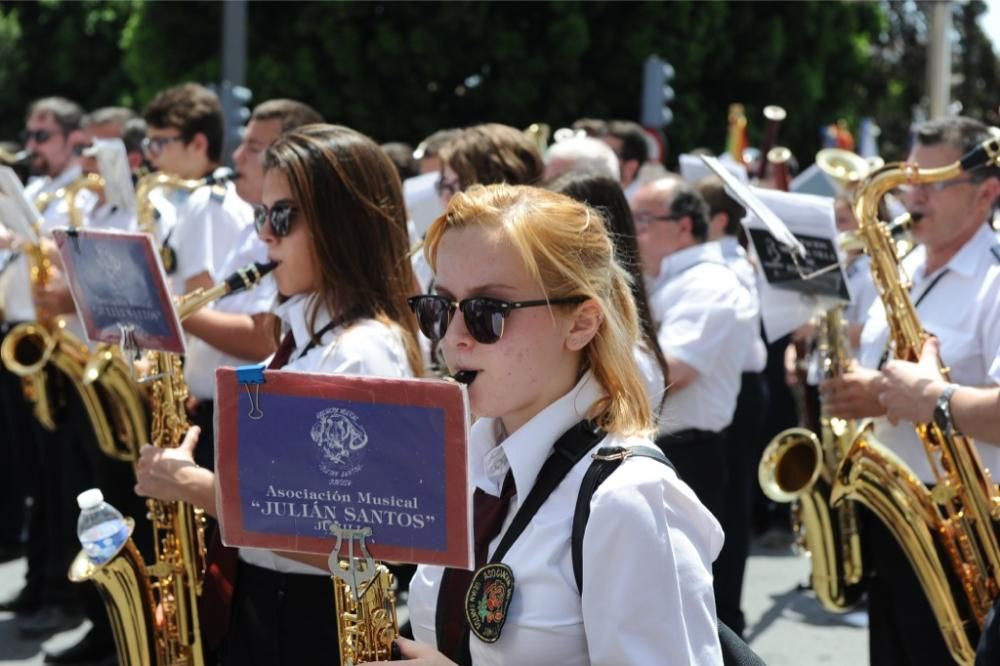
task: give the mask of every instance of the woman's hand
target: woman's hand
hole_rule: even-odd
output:
[[[167,448],[155,447],[147,444],[142,447],[136,467],[137,483],[134,490],[138,495],[151,497],[165,501],[191,501],[186,490],[186,473],[200,469],[194,461],[193,453],[200,434],[200,428],[193,426],[187,432],[184,439],[177,448]]]
[[[397,638],[394,642],[399,648],[403,660],[413,661],[414,666],[440,666],[451,665],[455,663],[436,650],[434,647],[403,638]],[[367,662],[368,666],[389,666],[396,662]]]
[[[930,338],[924,343],[919,363],[914,363],[895,360],[888,363],[883,370],[883,378],[879,400],[886,409],[886,416],[894,425],[903,420],[915,423],[929,423],[933,418],[933,413],[938,398],[947,386],[940,373],[939,341],[935,338]]]
[[[860,419],[885,415],[885,409],[879,401],[879,394],[881,389],[882,375],[877,370],[856,367],[849,372],[825,381],[821,384],[820,389],[826,410],[833,416],[848,419]]]

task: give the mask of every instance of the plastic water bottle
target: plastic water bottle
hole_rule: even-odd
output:
[[[106,502],[100,489],[94,488],[80,493],[76,500],[81,511],[78,521],[78,537],[85,553],[93,564],[101,565],[114,557],[130,535],[130,527],[118,510]]]

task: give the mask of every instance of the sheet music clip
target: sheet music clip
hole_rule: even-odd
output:
[[[75,227],[69,227],[66,232],[68,237],[73,243],[73,251],[79,254],[80,250],[79,241],[80,243],[79,229]]]
[[[361,593],[378,573],[375,560],[367,550],[366,540],[372,533],[370,526],[359,529],[342,528],[335,523],[330,527],[330,531],[336,538],[336,544],[328,559],[328,566],[332,575],[342,580],[351,590],[356,599],[360,598]],[[348,553],[345,560],[341,560],[341,551],[342,543],[346,539],[348,543]],[[359,544],[360,558],[355,553],[355,541]]]
[[[135,325],[118,323],[118,327],[120,332],[120,341],[119,345],[122,356],[128,363],[133,379],[139,380],[135,374],[134,363],[141,358],[141,352],[135,337]]]
[[[259,420],[265,415],[260,408],[259,387],[266,382],[264,375],[265,364],[256,364],[254,365],[243,366],[236,369],[237,382],[244,387],[250,401],[250,410],[248,413],[248,417],[254,420]],[[251,391],[251,385],[253,385],[253,391]]]

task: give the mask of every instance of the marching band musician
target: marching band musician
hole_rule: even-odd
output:
[[[658,326],[658,338],[669,368],[668,396],[660,423],[657,444],[677,467],[679,474],[717,518],[723,515],[723,489],[726,484],[726,429],[733,419],[744,363],[756,333],[757,310],[750,294],[725,262],[718,244],[706,243],[709,206],[695,190],[677,177],[656,180],[639,188],[631,202],[644,272],[652,281],[650,304]]]
[[[986,223],[1000,194],[1000,170],[991,164],[949,181],[907,186],[900,197],[913,220],[913,238],[922,244],[902,260],[902,268],[912,281],[911,295],[922,325],[940,339],[940,357],[950,368],[953,381],[972,386],[993,385],[990,369],[1000,343],[1000,248]],[[950,663],[951,659],[926,597],[904,554],[886,528],[873,519],[866,525],[865,538],[875,573],[869,582],[870,652],[872,664],[925,663]],[[928,485],[936,482],[925,451],[910,422],[890,423],[879,399],[883,384],[880,369],[888,359],[888,333],[885,313],[880,302],[873,306],[861,336],[860,367],[824,383],[821,388],[832,415],[853,419],[875,417],[874,435],[891,449]],[[986,126],[970,118],[958,117],[924,123],[917,130],[909,160],[924,169],[947,166],[991,136]],[[976,445],[983,464],[990,469],[1000,469],[1000,446],[979,440]]]
[[[271,310],[276,293],[274,278],[267,275],[257,287],[228,297],[199,310],[184,320],[183,326],[191,336],[188,343],[188,362],[203,364],[207,371],[188,373],[189,388],[197,399],[195,424],[201,428],[204,441],[214,441],[213,397],[214,393],[214,369],[224,366],[234,367],[264,360],[275,351],[274,331],[278,321]],[[246,203],[257,206],[261,203],[263,180],[263,156],[265,151],[282,133],[301,126],[323,121],[318,112],[303,103],[284,98],[263,102],[254,109],[241,142],[233,154],[233,162],[239,175],[235,182],[235,193]],[[241,229],[219,271],[218,276],[228,275],[252,262],[266,262],[267,247],[257,236],[253,225],[247,225]],[[197,456],[199,464],[213,469],[213,447],[202,447]]]
[[[524,186],[492,185],[457,194],[427,234],[426,254],[436,273],[436,292],[411,300],[423,333],[439,341],[450,369],[469,379],[470,410],[479,416],[470,435],[471,478],[479,506],[493,505],[492,521],[482,509],[475,511],[477,565],[490,556],[501,560],[479,570],[476,577],[511,572],[514,588],[508,604],[485,616],[498,640],[485,643],[482,622],[470,622],[465,600],[469,572],[420,565],[411,585],[409,608],[416,641],[398,640],[403,655],[427,663],[448,663],[451,658],[480,663],[620,664],[624,663],[721,664],[709,565],[722,545],[719,524],[668,466],[639,457],[626,461],[591,498],[589,522],[582,543],[582,587],[577,588],[570,550],[574,508],[591,457],[583,456],[561,481],[542,482],[562,442],[585,430],[593,440],[581,442],[591,452],[603,445],[650,445],[653,422],[648,396],[632,355],[640,330],[626,274],[614,260],[614,248],[599,215],[580,203],[556,194]],[[527,521],[514,519],[540,485],[552,491]],[[462,632],[468,621],[476,637]],[[602,431],[589,430],[588,420]]]
[[[312,124],[283,135],[265,151],[262,203],[255,208],[255,227],[268,248],[267,259],[280,263],[273,272],[283,302],[276,309],[287,331],[269,367],[301,371],[407,377],[420,374],[423,364],[416,338],[417,326],[405,303],[415,281],[407,258],[408,240],[402,190],[394,165],[372,140],[346,127]],[[296,665],[329,662],[330,645],[336,645],[336,617],[325,557],[300,556],[297,561],[271,551],[242,548],[239,553],[229,631],[221,649],[223,665]],[[193,427],[179,449],[144,447],[138,467],[137,493],[167,500],[184,500],[215,514],[214,473],[194,464],[193,452],[200,431]]]
[[[98,661],[113,654],[114,647],[108,617],[94,588],[78,587],[68,582],[66,572],[79,547],[74,528],[77,512],[75,495],[90,487],[103,486],[110,500],[128,510],[139,512],[141,505],[130,491],[131,466],[107,458],[99,449],[84,405],[71,383],[75,380],[46,368],[56,430],[49,432],[31,418],[29,437],[21,431],[20,445],[29,447],[38,469],[32,475],[30,463],[18,471],[22,476],[35,480],[28,547],[29,568],[25,589],[4,607],[19,613],[19,629],[25,636],[43,636],[72,627],[80,621],[79,604],[94,626],[77,643],[57,652],[46,652],[46,662],[67,664]],[[43,193],[52,195],[97,167],[92,161],[82,164],[79,148],[90,142],[88,134],[80,129],[83,118],[82,108],[63,98],[45,98],[33,104],[28,114],[26,146],[37,153],[32,165],[39,178],[29,182],[25,193],[33,200]],[[45,285],[33,285],[29,296],[33,299],[30,320],[36,309],[49,317],[61,316],[78,339],[84,339],[67,286],[59,269],[59,255],[43,235],[43,246],[54,270]],[[86,220],[113,227],[127,226],[132,219],[128,216],[94,217],[103,202],[99,196],[83,191],[76,200]],[[44,208],[42,233],[69,223],[69,197],[59,195]],[[28,277],[14,266],[9,277],[16,293],[27,291]],[[149,536],[149,529],[137,532],[137,541],[145,545],[142,536]],[[7,395],[8,404],[16,405],[17,396]],[[30,406],[24,406],[21,418],[32,413]]]
[[[176,221],[163,240],[165,267],[175,294],[181,295],[199,288],[209,288],[225,275],[225,262],[251,225],[252,210],[249,204],[239,197],[233,183],[226,182],[198,188],[189,194],[177,193],[182,199],[176,210]],[[212,174],[220,164],[224,138],[224,124],[221,104],[215,93],[198,84],[183,84],[158,92],[143,113],[148,127],[144,147],[150,161],[160,172],[190,180],[201,179]],[[200,339],[187,324],[189,346],[183,371],[191,394],[187,412],[193,423],[210,433],[212,427],[214,371],[219,364],[243,364],[246,360],[260,361],[273,351],[274,343],[258,328],[251,329],[250,335],[211,336],[211,342]],[[261,293],[268,297],[267,282],[262,292],[254,290],[235,298],[239,304],[247,304],[255,314],[267,309],[269,303],[260,304]],[[214,469],[214,447],[200,447],[197,453],[199,464]],[[211,315],[202,315],[196,320],[200,322]],[[263,247],[258,247],[256,254],[263,254]]]
[[[741,221],[746,213],[742,205],[727,193],[720,177],[712,175],[699,180],[694,186],[709,205],[708,241],[718,243],[724,260],[750,294],[758,314],[753,325],[748,353],[742,368],[740,387],[731,424],[726,433],[726,454],[729,481],[724,489],[722,525],[726,535],[726,541],[714,568],[717,609],[720,618],[738,634],[742,636],[746,625],[741,606],[745,567],[750,551],[753,500],[757,476],[756,469],[763,440],[764,417],[768,401],[768,388],[764,373],[767,363],[767,347],[760,333],[760,300],[757,289],[755,270],[744,247],[740,243]]]
[[[490,123],[462,129],[442,146],[438,155],[441,165],[440,179],[437,186],[442,205],[446,206],[453,195],[476,184],[504,183],[537,185],[544,173],[544,163],[535,143],[519,130],[505,125]]]

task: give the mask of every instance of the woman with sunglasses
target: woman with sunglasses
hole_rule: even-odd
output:
[[[269,367],[300,371],[404,377],[420,374],[422,363],[416,340],[416,323],[405,302],[415,282],[407,255],[406,217],[400,182],[392,163],[372,140],[346,127],[309,125],[281,136],[265,153],[262,205],[256,207],[255,224],[271,260],[279,263],[273,272],[283,302],[275,309],[288,331]],[[308,558],[315,566],[260,549],[240,549],[229,631],[221,649],[223,665],[292,665],[328,663],[331,646],[337,646],[335,609],[325,558]],[[214,512],[214,475],[194,465],[190,456],[199,432],[193,428],[180,449],[155,451],[139,460],[137,492],[167,500],[182,499]]]
[[[439,342],[451,371],[468,386],[471,410],[480,417],[470,435],[470,477],[475,496],[476,574],[421,565],[410,586],[409,608],[416,641],[399,640],[403,655],[430,663],[721,664],[711,579],[711,564],[723,542],[718,523],[668,465],[638,456],[622,464],[593,494],[582,544],[582,585],[577,589],[571,553],[571,532],[578,495],[593,452],[604,446],[652,446],[653,419],[646,389],[632,356],[641,331],[627,275],[615,260],[615,250],[599,214],[566,196],[534,188],[496,185],[458,193],[428,231],[425,252],[435,271],[435,293],[409,299],[423,334]],[[581,456],[575,464],[559,462],[570,440]],[[492,521],[479,509],[494,504]],[[569,471],[561,478],[552,471],[560,464]]]

